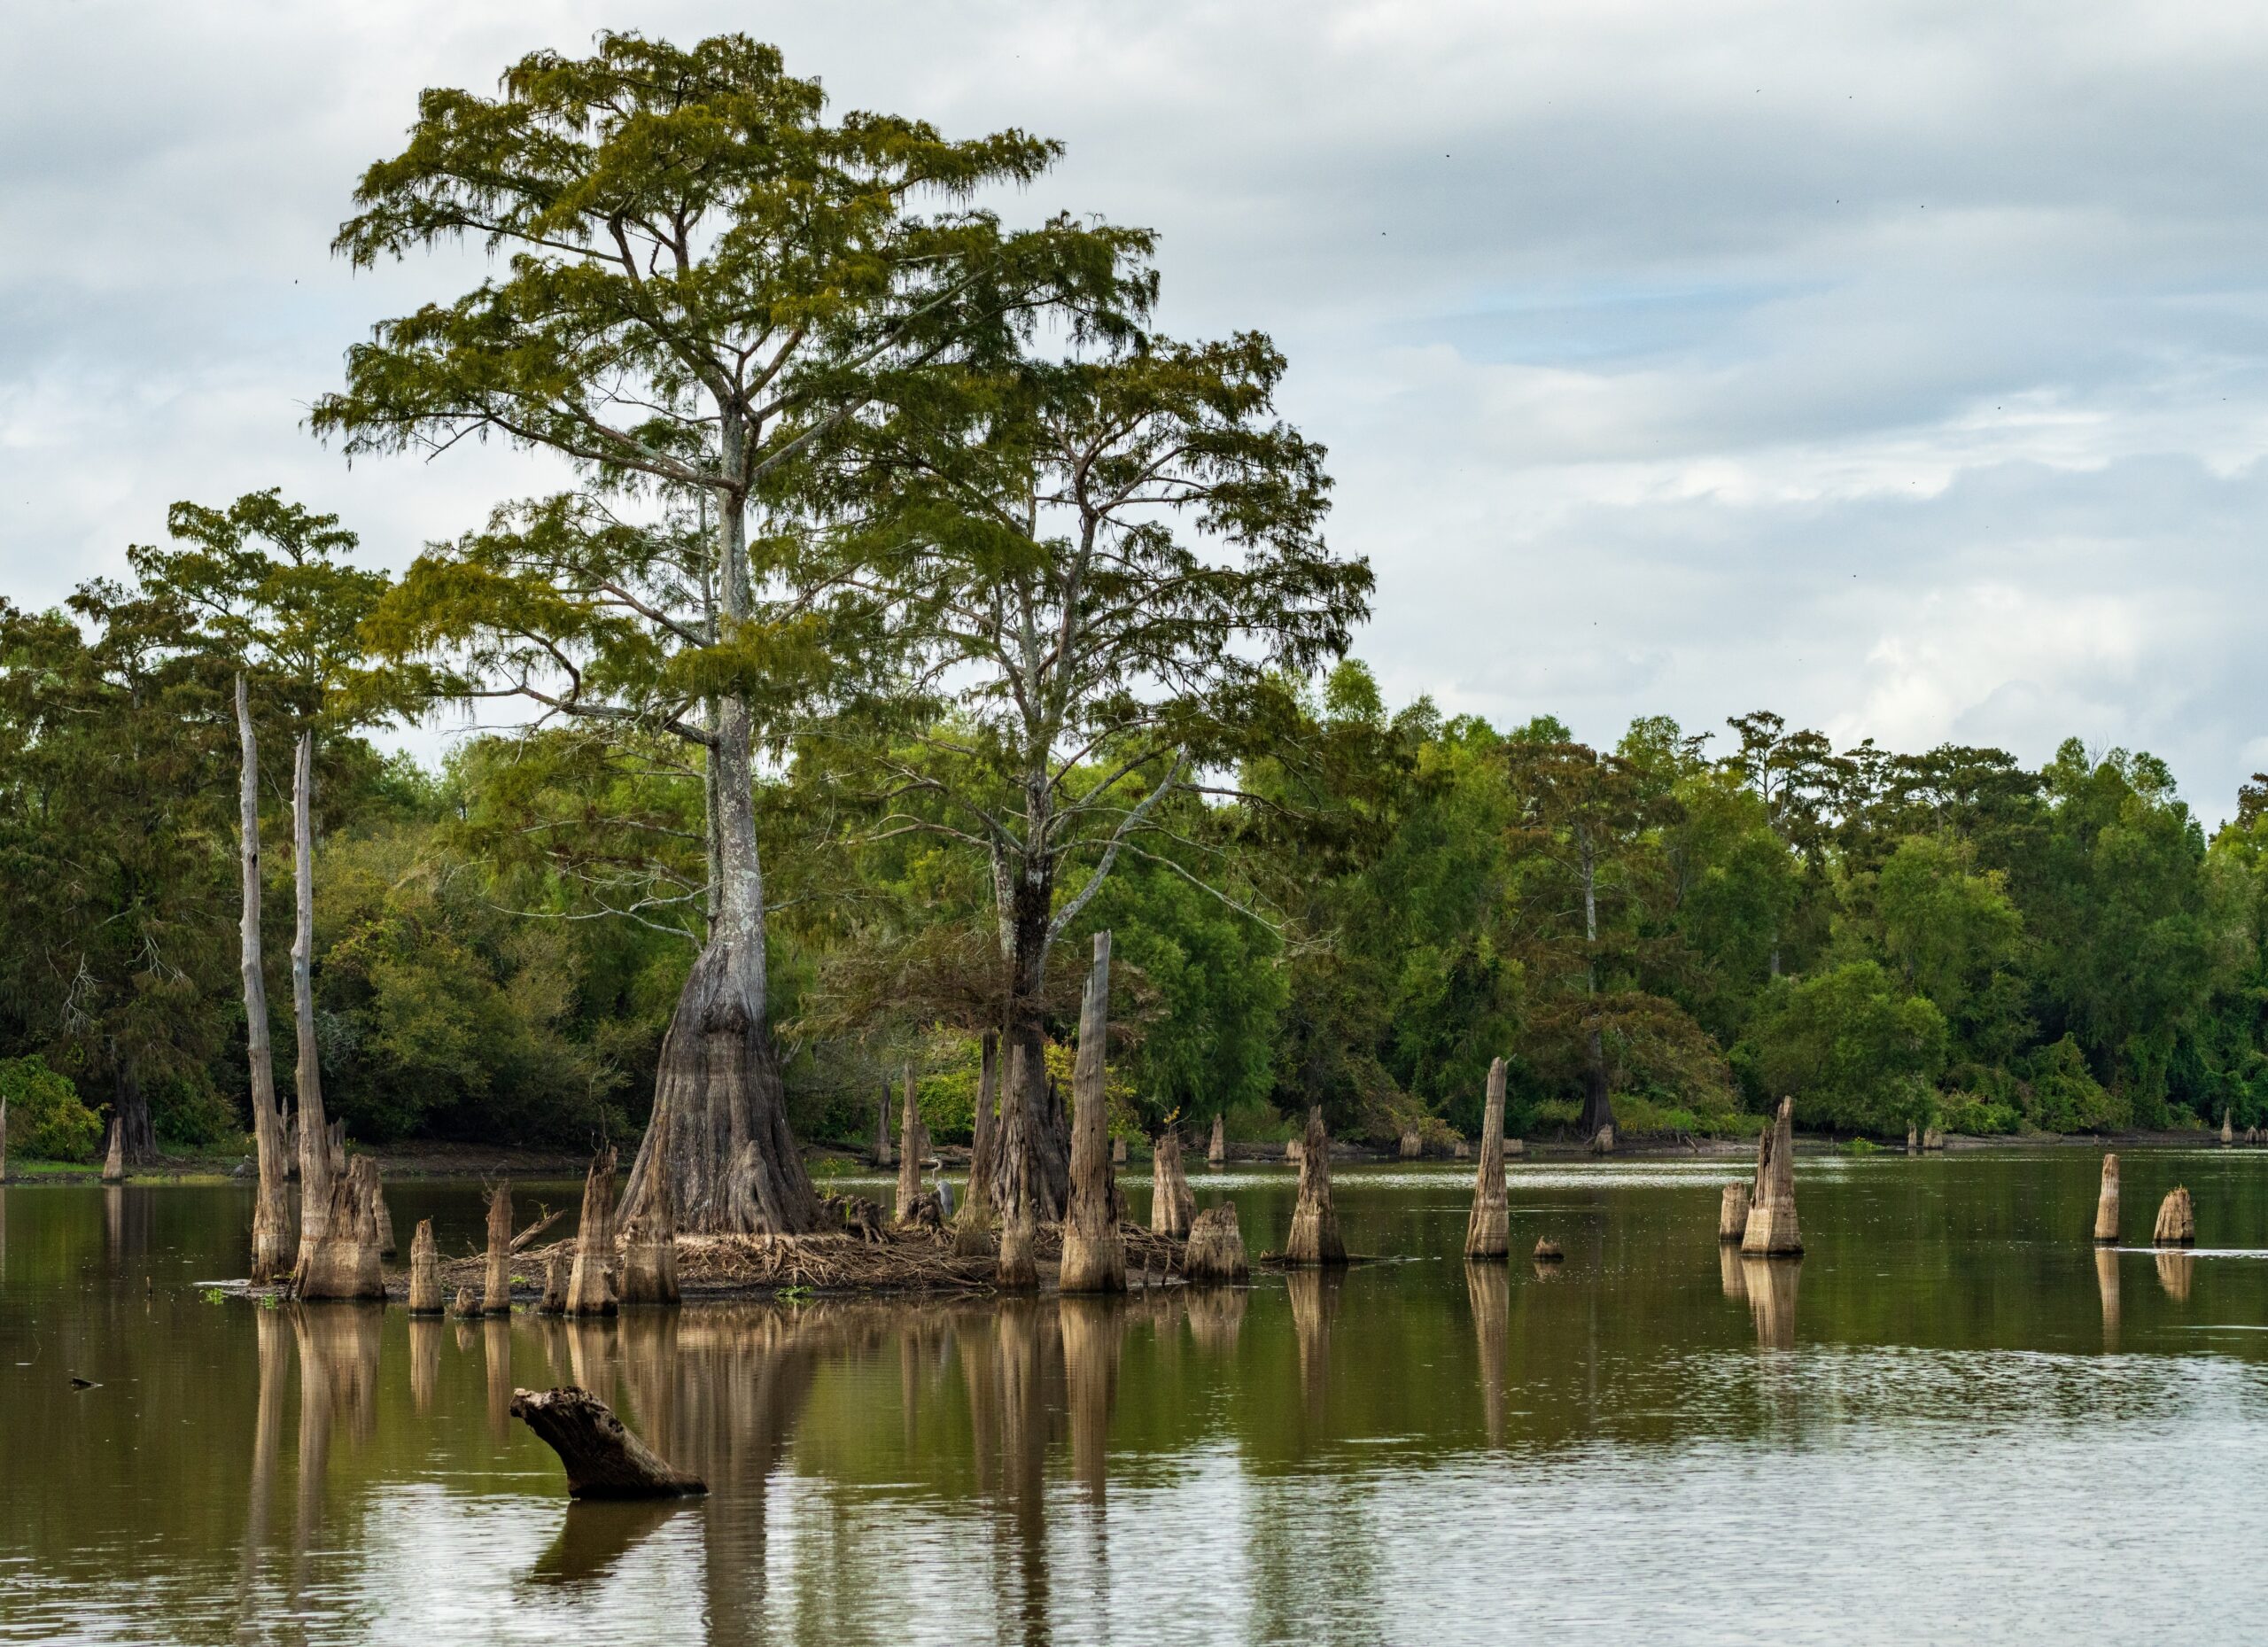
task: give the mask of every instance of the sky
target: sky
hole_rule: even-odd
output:
[[[452,252],[358,276],[328,250],[361,168],[396,150],[424,86],[488,89],[517,56],[625,27],[682,41],[734,28],[773,41],[844,110],[917,114],[959,136],[1014,125],[1064,141],[1064,162],[1004,208],[1029,221],[1064,209],[1157,229],[1168,332],[1268,331],[1290,357],[1284,410],[1331,452],[1333,545],[1376,568],[1374,617],[1357,641],[1393,704],[1418,695],[1505,726],[1549,711],[1599,743],[1651,713],[1702,731],[1761,707],[1851,744],[1993,743],[2036,764],[2068,738],[2159,753],[2209,822],[2268,757],[2268,9],[2064,1],[1706,4],[1655,0],[873,3],[298,4],[277,1],[56,4],[0,10],[0,595],[41,607],[162,534],[166,505],[271,486],[342,516],[387,567],[559,478],[541,460],[499,447],[348,463],[306,432],[306,411],[373,322],[477,281],[478,256]]]

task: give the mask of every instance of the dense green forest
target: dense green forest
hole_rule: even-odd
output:
[[[0,603],[0,1083],[18,1151],[85,1158],[112,1112],[137,1147],[242,1147],[250,1100],[239,982],[237,691],[246,682],[261,813],[266,963],[280,982],[291,936],[293,744],[312,740],[315,1034],[330,1112],[371,1141],[409,1138],[576,1144],[635,1134],[668,1086],[673,1014],[690,1126],[722,1113],[690,1037],[729,1022],[759,1065],[776,1060],[788,1118],[804,1141],[871,1131],[878,1089],[909,1064],[941,1135],[965,1135],[990,1028],[1058,1063],[1076,1014],[1076,964],[1089,931],[1115,935],[1115,1123],[1127,1132],[1227,1115],[1232,1134],[1273,1137],[1319,1102],[1340,1134],[1385,1138],[1476,1126],[1489,1061],[1511,1060],[1511,1125],[1526,1135],[1751,1131],[1767,1099],[1791,1093],[1806,1126],[1901,1135],[1910,1124],[2000,1133],[2268,1123],[2263,789],[2210,843],[2161,761],[2070,743],[2029,771],[2000,750],[1840,750],[1767,712],[1712,732],[1636,721],[1612,748],[1587,747],[1550,714],[1500,727],[1429,702],[1391,708],[1353,655],[1372,574],[1324,540],[1326,455],[1275,406],[1288,361],[1256,332],[1192,343],[1152,322],[1160,281],[1150,236],[1094,219],[1007,226],[970,200],[1052,164],[1056,146],[1014,131],[951,143],[918,120],[835,120],[775,52],[735,36],[683,50],[616,35],[592,58],[538,54],[496,97],[429,93],[407,148],[372,167],[337,248],[359,265],[464,237],[510,255],[477,289],[390,322],[348,352],[344,387],[315,406],[315,433],[373,460],[473,436],[563,455],[578,484],[558,495],[505,501],[398,576],[371,571],[347,525],[271,492],[178,504],[123,579],[89,582],[59,610]],[[525,729],[465,735],[437,771],[385,753],[383,727],[509,703]],[[289,1044],[290,992],[271,987],[271,1038]]]

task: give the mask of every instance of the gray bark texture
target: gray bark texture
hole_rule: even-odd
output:
[[[1064,1293],[1112,1293],[1126,1291],[1125,1255],[1118,1228],[1106,1093],[1106,1054],[1108,1026],[1110,933],[1094,934],[1092,963],[1084,998],[1075,1074],[1070,1203],[1065,1218],[1060,1285]]]
[[[1464,1247],[1467,1259],[1506,1260],[1509,1253],[1508,1215],[1503,1138],[1507,1073],[1503,1058],[1493,1060],[1487,1083],[1480,1153]]]
[[[252,1227],[251,1279],[259,1284],[284,1279],[292,1268],[287,1178],[290,1171],[275,1091],[260,934],[261,887],[259,840],[257,748],[245,680],[240,673],[234,683],[240,748],[239,819],[241,887],[240,955],[246,1022],[250,1101],[253,1115],[258,1175]]]

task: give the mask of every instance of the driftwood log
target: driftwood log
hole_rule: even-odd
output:
[[[1803,1251],[1794,1196],[1792,1176],[1792,1099],[1783,1097],[1773,1123],[1759,1137],[1758,1162],[1742,1248],[1744,1255],[1759,1256],[1796,1255]]]
[[[1169,1125],[1159,1136],[1153,1147],[1153,1188],[1151,1229],[1153,1233],[1177,1238],[1187,1238],[1195,1215],[1194,1199],[1184,1167],[1183,1144],[1177,1130]]]
[[[1723,1186],[1720,1201],[1719,1237],[1720,1243],[1738,1244],[1744,1239],[1750,1215],[1751,1200],[1750,1185],[1736,1181]]]
[[[1115,1293],[1126,1291],[1125,1255],[1115,1214],[1115,1184],[1109,1138],[1105,1070],[1108,1020],[1111,934],[1106,929],[1094,934],[1091,967],[1084,994],[1074,1077],[1074,1108],[1070,1195],[1065,1218],[1059,1286],[1063,1293]]]
[[[2093,1229],[2093,1240],[2100,1245],[2116,1245],[2119,1239],[2120,1221],[2120,1171],[2117,1155],[2107,1153],[2102,1161],[2101,1185]]]
[[[2195,1218],[2192,1197],[2185,1186],[2178,1186],[2164,1198],[2158,1213],[2153,1236],[2154,1244],[2161,1246],[2189,1246],[2195,1241]]]
[[[568,1316],[591,1317],[614,1314],[617,1302],[612,1281],[614,1254],[614,1177],[617,1160],[616,1149],[607,1145],[596,1153],[587,1171],[579,1227],[565,1307]]]
[[[1231,1200],[1198,1214],[1192,1222],[1183,1261],[1184,1276],[1192,1283],[1243,1281],[1249,1277],[1249,1264],[1234,1202]]]
[[[1216,1115],[1214,1121],[1207,1158],[1208,1165],[1225,1164],[1227,1154],[1223,1115]]]
[[[509,1315],[510,1308],[510,1245],[513,1234],[513,1211],[508,1179],[496,1185],[488,1194],[486,1214],[486,1247],[483,1309],[485,1313]]]
[[[509,1410],[558,1455],[566,1471],[570,1497],[582,1499],[636,1499],[694,1496],[707,1492],[705,1482],[667,1464],[627,1431],[617,1416],[602,1402],[584,1389],[572,1386],[540,1393],[521,1388],[514,1390]]]
[[[291,1283],[291,1294],[302,1300],[369,1300],[383,1301],[385,1297],[378,1237],[377,1208],[380,1194],[378,1171],[372,1157],[357,1156],[346,1171],[333,1181],[323,1235],[314,1246],[302,1247]]]
[[[1285,1259],[1291,1264],[1337,1266],[1348,1263],[1348,1255],[1338,1225],[1331,1187],[1329,1140],[1320,1106],[1310,1107],[1301,1154],[1298,1195]]]
[[[420,1221],[413,1235],[408,1310],[413,1317],[439,1316],[444,1312],[445,1303],[431,1218]]]
[[[1503,1139],[1507,1071],[1503,1057],[1493,1060],[1487,1076],[1480,1160],[1464,1250],[1466,1259],[1497,1261],[1509,1258],[1508,1215]]]

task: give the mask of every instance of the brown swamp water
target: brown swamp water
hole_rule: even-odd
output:
[[[2268,1538],[2268,1153],[2148,1152],[2125,1157],[2126,1225],[2138,1236],[2173,1182],[2195,1192],[2202,1247],[2193,1258],[2089,1247],[2097,1157],[2058,1152],[1799,1160],[1804,1260],[1744,1266],[1713,1239],[1723,1164],[1517,1165],[1511,1175],[1515,1247],[1555,1236],[1567,1262],[1469,1272],[1458,1257],[1470,1178],[1450,1169],[1344,1170],[1337,1192],[1351,1247],[1402,1261],[1116,1303],[734,1305],[576,1328],[525,1317],[468,1327],[344,1307],[297,1311],[206,1301],[198,1281],[243,1273],[250,1199],[237,1188],[9,1186],[0,1198],[0,1640],[634,1643],[1666,1641],[1798,1643],[2227,1639],[2253,1635],[2268,1589],[2256,1554]],[[680,1507],[568,1506],[557,1463],[503,1411],[513,1385],[590,1386],[713,1494]],[[1233,1193],[1255,1249],[1280,1242],[1292,1205],[1285,1171],[1198,1174],[1200,1204]],[[478,1239],[478,1185],[413,1184],[389,1192],[398,1230],[431,1215],[448,1252]]]

